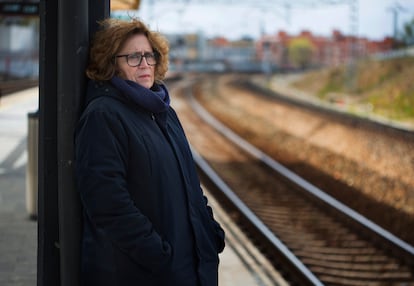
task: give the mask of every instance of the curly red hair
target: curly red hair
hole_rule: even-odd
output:
[[[128,21],[112,18],[108,18],[99,22],[101,29],[95,33],[90,49],[89,62],[86,71],[87,77],[94,80],[101,81],[110,80],[116,73],[115,56],[129,37],[136,34],[142,34],[147,37],[151,46],[158,56],[155,68],[155,81],[159,83],[164,79],[168,69],[168,59],[169,45],[167,39],[158,32],[150,30],[142,21],[135,19]]]

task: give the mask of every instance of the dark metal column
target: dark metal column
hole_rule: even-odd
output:
[[[54,0],[40,1],[40,26],[39,59],[39,150],[38,181],[39,185],[38,190],[38,234],[37,285],[42,286],[54,286],[59,285],[60,277],[59,252],[58,246],[59,242],[58,217],[57,169],[56,165],[57,159],[57,124],[56,120],[57,116],[56,103],[57,99],[56,95],[57,91],[57,11],[58,3]]]
[[[59,230],[60,244],[61,285],[80,285],[79,275],[80,271],[80,248],[81,210],[79,197],[74,184],[73,170],[74,156],[73,136],[81,101],[84,91],[85,83],[84,68],[87,60],[88,42],[88,1],[80,0],[71,1],[59,0],[58,15],[58,50],[57,73],[57,153],[58,185]]]
[[[80,113],[85,89],[86,79],[84,73],[88,55],[89,42],[90,38],[97,28],[96,21],[109,16],[109,0],[102,1],[94,0],[74,0],[70,1],[60,0],[46,0],[41,2],[40,16],[41,22],[40,48],[39,105],[40,116],[39,121],[39,206],[38,229],[39,233],[38,246],[38,279],[37,284],[42,286],[79,285],[80,271],[81,207],[74,180],[74,156],[73,139],[75,126]]]
[[[58,114],[57,118],[58,128],[57,134],[58,174],[59,221],[61,277],[61,286],[67,286],[80,285],[80,244],[82,220],[81,206],[78,193],[75,186],[73,167],[74,167],[74,130],[81,110],[86,83],[85,68],[87,62],[90,33],[89,24],[97,18],[102,18],[107,15],[97,15],[96,11],[105,11],[105,2],[91,2],[91,8],[88,1],[81,0],[71,1],[60,0],[58,10],[58,63],[57,74],[58,90],[57,95],[58,99],[57,104]]]
[[[110,0],[89,0],[89,33],[90,39],[98,28],[99,28],[98,21],[108,17],[110,16]]]

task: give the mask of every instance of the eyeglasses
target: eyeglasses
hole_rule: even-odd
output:
[[[121,55],[114,56],[117,58],[121,57],[125,57],[128,65],[132,67],[140,66],[142,62],[142,59],[145,58],[147,65],[152,66],[156,65],[157,64],[157,60],[156,53],[153,53],[147,52],[143,54],[137,53]]]

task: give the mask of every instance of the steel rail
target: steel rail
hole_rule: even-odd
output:
[[[202,157],[197,152],[192,146],[191,148],[194,159],[199,169],[206,175],[210,182],[212,184],[222,192],[226,197],[242,214],[253,226],[257,230],[263,235],[272,246],[278,250],[280,255],[284,258],[285,263],[289,263],[289,269],[296,269],[295,274],[300,276],[295,278],[308,285],[324,285],[290,250],[248,207],[242,201],[220,177]]]
[[[216,119],[205,109],[197,101],[192,95],[192,91],[189,89],[186,94],[191,106],[200,117],[215,128],[222,134],[235,144],[262,162],[270,168],[280,174],[291,182],[298,186],[312,196],[322,202],[328,207],[337,213],[361,226],[364,230],[376,235],[376,237],[386,245],[392,245],[395,252],[405,260],[408,264],[413,265],[414,261],[414,247],[373,222],[347,206],[340,202],[317,187],[299,176],[246,141]]]

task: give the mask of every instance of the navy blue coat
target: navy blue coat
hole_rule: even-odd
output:
[[[218,254],[224,249],[224,232],[214,219],[213,214],[202,191],[190,149],[182,127],[174,110],[170,106],[167,112],[153,114],[134,103],[108,83],[100,83],[91,81],[88,86],[87,99],[88,104],[81,117],[77,127],[75,139],[76,174],[77,186],[80,193],[84,214],[81,273],[83,285],[93,286],[164,285],[173,286],[218,285]]]

